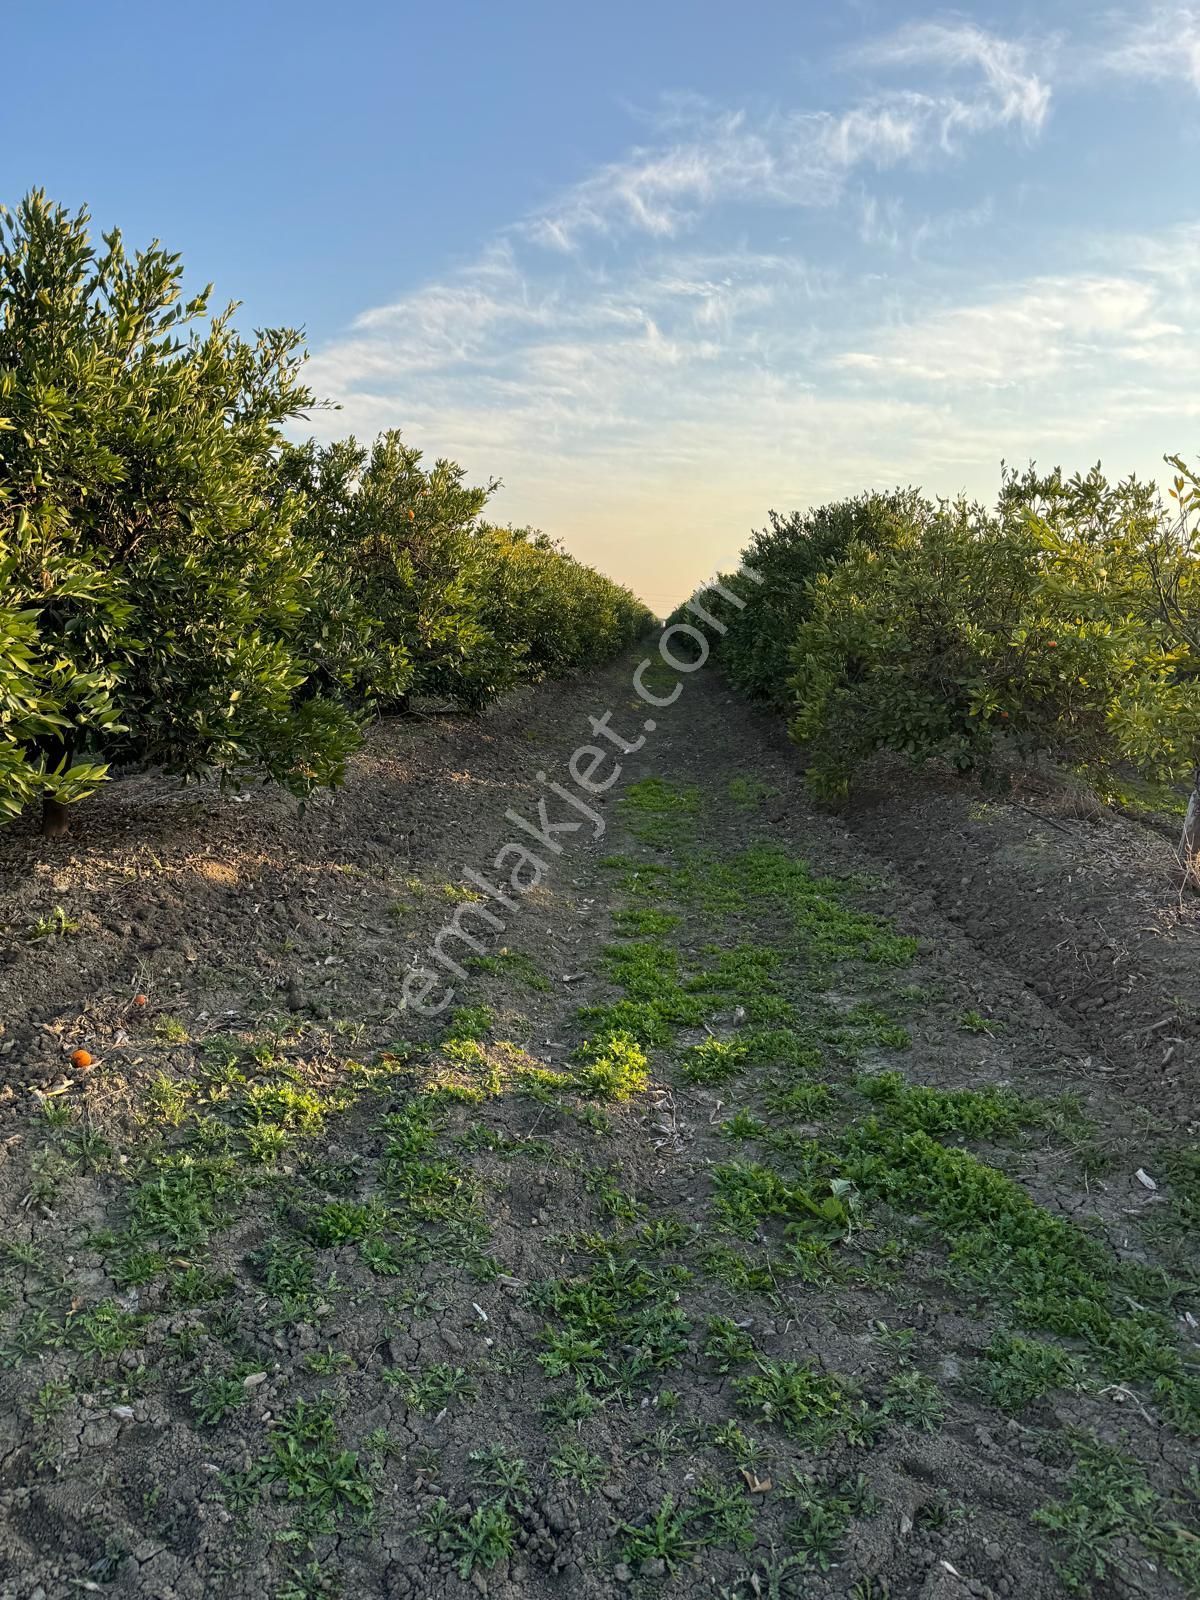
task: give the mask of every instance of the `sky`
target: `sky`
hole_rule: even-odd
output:
[[[397,427],[428,456],[458,459],[475,482],[498,478],[494,518],[544,528],[577,555],[632,586],[661,614],[735,554],[765,516],[896,483],[994,499],[1002,461],[1162,477],[1164,453],[1200,453],[1200,6],[997,5],[946,10],[872,1],[609,0],[601,7],[554,0],[208,4],[184,8],[131,0],[3,0],[0,203],[38,186],[140,245],[156,238],[183,255],[191,281],[241,303],[239,327],[303,326],[312,389],[338,406],[295,428],[323,438]]]

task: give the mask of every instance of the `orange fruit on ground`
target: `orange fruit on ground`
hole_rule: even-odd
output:
[[[147,995],[143,994],[138,994],[133,999],[132,1005],[138,1009],[144,1009],[148,1003]]]
[[[93,1056],[85,1049],[80,1048],[75,1050],[70,1057],[71,1064],[78,1069],[83,1069],[91,1066],[94,1060]]]

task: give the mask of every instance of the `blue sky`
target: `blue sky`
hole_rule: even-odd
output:
[[[242,299],[244,326],[291,322],[307,328],[314,387],[344,408],[316,419],[322,434],[400,426],[419,447],[505,481],[494,511],[554,532],[582,557],[631,582],[661,611],[735,551],[764,514],[898,481],[992,497],[1002,459],[1156,473],[1164,451],[1194,453],[1200,409],[1200,7],[993,6],[950,11],[871,3],[531,3],[163,5],[10,0],[5,12],[5,92],[0,104],[0,200],[38,184],[138,243],[158,235],[224,298]]]

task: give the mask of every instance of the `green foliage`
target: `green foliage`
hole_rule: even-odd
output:
[[[609,1101],[626,1100],[645,1090],[649,1082],[648,1059],[636,1040],[628,1034],[619,1031],[586,1043],[575,1053],[585,1066],[576,1081],[576,1087],[582,1095]]]
[[[476,1568],[490,1568],[514,1551],[518,1529],[516,1521],[500,1502],[492,1502],[479,1507],[473,1512],[456,1512],[443,1497],[439,1497],[424,1513],[416,1531],[429,1543],[449,1551],[454,1558],[459,1577],[466,1581]]]
[[[1081,1384],[1087,1365],[1060,1346],[1010,1333],[997,1333],[985,1351],[980,1372],[980,1388],[998,1408],[1008,1413],[1015,1413],[1044,1394],[1056,1388],[1069,1388]]]
[[[281,477],[308,504],[298,532],[306,545],[328,557],[316,593],[312,650],[321,687],[353,706],[365,703],[373,710],[397,709],[413,694],[443,699],[476,710],[520,681],[555,676],[602,657],[646,629],[650,616],[629,592],[576,561],[539,532],[488,525],[479,519],[496,485],[469,486],[462,468],[444,458],[425,469],[421,454],[393,430],[382,434],[369,450],[352,438],[325,446],[292,447],[282,458]]]
[[[1200,1589],[1200,1545],[1194,1533],[1195,1505],[1165,1501],[1152,1487],[1141,1467],[1110,1447],[1086,1438],[1079,1443],[1079,1454],[1066,1499],[1045,1505],[1035,1512],[1033,1521],[1051,1532],[1061,1544],[1065,1554],[1055,1568],[1070,1593],[1082,1596],[1097,1594],[1096,1584],[1119,1577],[1135,1588],[1146,1565],[1138,1557],[1140,1550],[1150,1554],[1192,1594]]]
[[[1010,1090],[997,1087],[944,1091],[921,1085],[909,1085],[899,1072],[889,1071],[860,1077],[855,1085],[894,1125],[939,1136],[958,1132],[974,1138],[1011,1137],[1023,1127],[1037,1124],[1043,1116],[1040,1107]]]
[[[1121,707],[1157,694],[1170,678],[1171,663],[1151,614],[1149,579],[1139,552],[1157,528],[1151,491],[1131,481],[1111,488],[1097,472],[1067,483],[1057,473],[1006,477],[996,513],[962,501],[935,505],[915,498],[883,547],[852,546],[841,565],[814,585],[811,613],[794,635],[794,736],[811,747],[810,778],[819,791],[836,796],[862,761],[881,747],[921,760],[935,755],[964,770],[988,764],[1001,733],[1019,749],[1052,748],[1077,763],[1096,763],[1119,754]]]
[[[804,1363],[759,1360],[758,1372],[733,1380],[740,1407],[765,1422],[773,1423],[788,1435],[818,1449],[838,1438],[860,1443],[870,1430],[866,1404],[859,1398],[851,1380],[821,1372]]]
[[[743,561],[763,579],[760,585],[744,578],[722,577],[721,584],[744,601],[742,609],[711,591],[701,594],[701,603],[729,629],[713,648],[733,682],[747,694],[783,705],[787,705],[790,649],[798,623],[809,614],[812,582],[839,562],[852,544],[872,546],[881,540],[895,517],[902,514],[913,495],[898,492],[892,495],[871,494],[785,517],[771,511],[769,528],[752,534]]]
[[[879,1507],[863,1475],[858,1475],[825,1482],[808,1475],[796,1475],[782,1491],[795,1509],[787,1527],[788,1544],[804,1566],[810,1564],[823,1572],[828,1571],[837,1558],[854,1517],[872,1515]]]
[[[635,1260],[623,1261],[609,1254],[585,1276],[551,1280],[532,1286],[529,1302],[549,1319],[543,1334],[544,1349],[537,1359],[550,1378],[568,1377],[595,1390],[625,1388],[676,1363],[688,1352],[689,1323],[679,1304],[679,1269],[651,1270]]]
[[[680,1074],[686,1082],[697,1084],[719,1084],[725,1082],[740,1071],[748,1053],[746,1045],[736,1040],[724,1041],[714,1037],[710,1037],[686,1051],[680,1061]]]
[[[312,402],[301,381],[299,335],[271,329],[247,344],[231,328],[232,308],[209,318],[208,291],[184,300],[180,260],[156,245],[131,257],[114,231],[97,251],[89,241],[86,212],[70,215],[35,191],[0,231],[0,571],[5,601],[0,620],[0,802],[10,816],[41,794],[64,804],[81,798],[104,778],[108,756],[150,760],[189,776],[212,766],[233,777],[260,767],[299,792],[335,778],[356,736],[353,723],[333,706],[296,696],[308,673],[296,632],[309,572],[293,541],[298,501],[272,492],[280,425]]]
[[[736,685],[789,711],[793,736],[807,747],[809,784],[824,798],[839,799],[864,761],[883,748],[920,762],[936,757],[959,769],[990,769],[1000,750],[1045,751],[1105,777],[1124,760],[1155,781],[1177,778],[1200,763],[1200,477],[1175,456],[1171,508],[1159,503],[1154,487],[1131,478],[1111,485],[1096,467],[1086,475],[1006,471],[995,510],[962,500],[936,502],[911,489],[846,501],[786,519],[773,515],[770,530],[752,536],[744,560],[767,581],[725,580],[746,602],[742,609],[710,592],[700,598],[729,630],[713,646]]]
[[[113,760],[151,762],[188,777],[217,772],[227,782],[262,774],[301,794],[338,781],[365,719],[420,692],[476,709],[518,681],[564,672],[609,654],[647,628],[651,617],[631,594],[529,531],[489,527],[478,520],[493,486],[471,487],[452,461],[423,468],[420,453],[389,432],[368,451],[351,439],[320,448],[287,444],[281,428],[311,407],[298,332],[267,329],[246,342],[233,330],[233,307],[211,314],[209,289],[185,298],[180,260],[156,244],[131,256],[115,230],[93,245],[86,211],[70,214],[35,190],[0,225],[0,821],[41,799],[69,805],[96,789]]]

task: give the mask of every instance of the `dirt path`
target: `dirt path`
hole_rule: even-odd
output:
[[[1107,1071],[1086,1019],[961,917],[933,879],[911,888],[854,830],[805,806],[795,754],[706,671],[689,678],[674,706],[651,710],[632,693],[632,659],[580,683],[529,693],[485,719],[382,728],[337,801],[297,818],[278,798],[187,797],[152,779],[129,780],[96,806],[86,849],[5,838],[1,1187],[11,1210],[0,1273],[0,1597],[51,1600],[84,1592],[145,1597],[571,1595],[841,1596],[864,1600],[1200,1595],[1195,1439],[1200,1425],[1191,1244],[1200,1168],[1163,1123],[1150,1080]],[[621,777],[583,808],[560,797],[573,751],[595,739]],[[422,963],[457,993],[437,1018],[401,1009],[405,983]],[[484,951],[442,936],[465,980],[427,952],[453,918]],[[608,711],[619,735],[645,743],[623,755],[588,723]],[[676,680],[657,670],[645,682],[662,698]],[[520,909],[483,896],[469,868]],[[98,1060],[82,1073],[67,1058],[82,1046]]]

